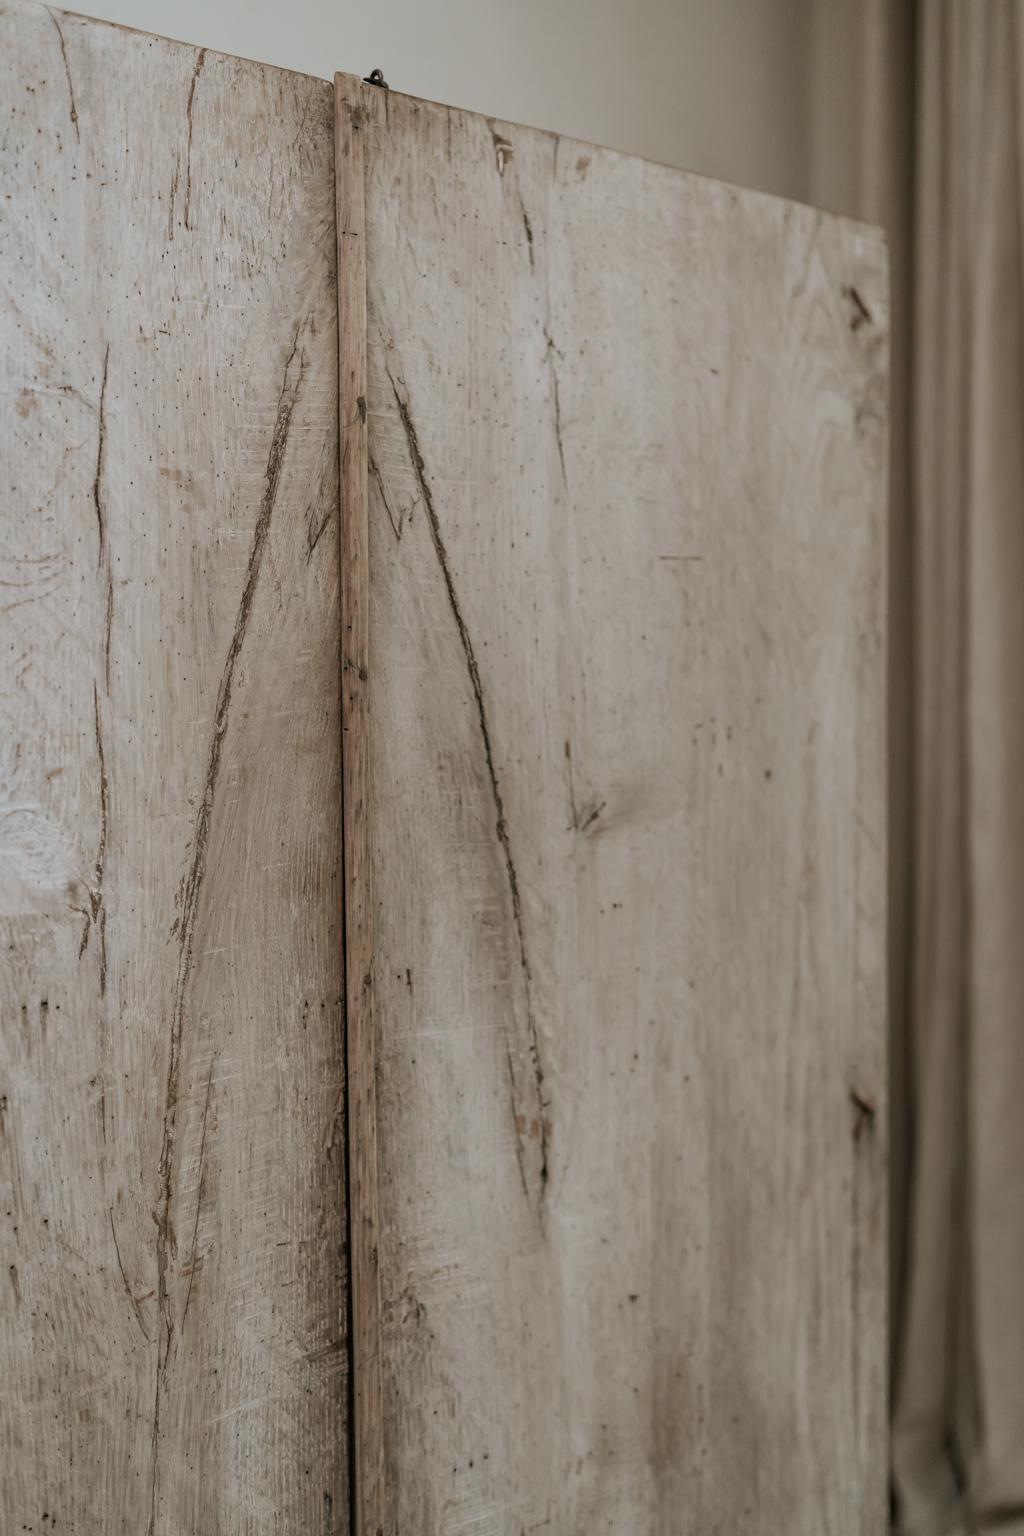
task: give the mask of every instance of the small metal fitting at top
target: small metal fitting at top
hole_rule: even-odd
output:
[[[364,77],[364,83],[372,84],[380,87],[386,90],[389,88],[387,83],[380,68],[374,68],[367,77]]]

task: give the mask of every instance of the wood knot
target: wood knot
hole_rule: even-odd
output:
[[[876,1106],[872,1101],[861,1094],[852,1087],[849,1091],[850,1101],[855,1111],[855,1117],[853,1131],[853,1138],[855,1142],[859,1140],[864,1131],[873,1129],[876,1117]]]

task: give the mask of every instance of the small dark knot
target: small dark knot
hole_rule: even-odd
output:
[[[388,85],[380,68],[374,68],[367,77],[364,77],[364,83],[372,84],[380,87],[384,89],[389,89]]]
[[[858,1141],[864,1131],[873,1128],[876,1116],[876,1107],[874,1103],[855,1089],[851,1088],[849,1092],[850,1101],[855,1111],[855,1117],[853,1133],[854,1140]]]

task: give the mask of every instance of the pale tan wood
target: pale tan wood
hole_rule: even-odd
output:
[[[357,1479],[353,1536],[376,1536],[383,1523],[383,1400],[381,1371],[376,1109],[376,1058],[372,1000],[373,886],[367,817],[368,775],[369,607],[365,221],[363,138],[376,117],[382,93],[340,76],[336,88],[336,177],[342,559],[341,589],[346,1038],[350,1199],[359,1219],[351,1225],[350,1260],[354,1443],[361,1448],[351,1472]]]
[[[379,1234],[383,1446],[357,1442],[358,1464],[385,1462],[385,1531],[520,1536],[525,1532],[878,1536],[885,1526],[884,515],[887,303],[884,247],[878,231],[588,146],[389,94],[363,123],[365,226],[368,344],[369,607],[366,777],[373,963],[360,1025],[375,1024],[378,1209],[363,1212]],[[356,82],[340,81],[341,104],[366,97]]]
[[[341,1017],[336,305],[331,85],[25,4],[0,10],[0,311],[4,353],[2,514],[0,799],[2,1307],[0,1325],[0,1530],[164,1536],[348,1531]]]

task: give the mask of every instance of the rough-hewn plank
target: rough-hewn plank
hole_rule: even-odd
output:
[[[368,328],[369,629],[367,706],[368,932],[349,926],[349,945],[371,944],[379,1208],[354,1211],[354,1242],[379,1240],[384,1441],[357,1445],[358,1467],[384,1459],[384,1530],[516,1536],[528,1531],[877,1536],[885,1527],[883,553],[886,290],[884,248],[876,231],[597,149],[339,81],[338,152],[362,114]]]
[[[346,1034],[348,1122],[359,1126],[349,1145],[350,1204],[359,1210],[359,1231],[353,1235],[350,1268],[353,1357],[360,1361],[353,1373],[353,1435],[367,1449],[360,1468],[353,1536],[377,1536],[382,1518],[383,1403],[379,1346],[380,1320],[377,1213],[376,1058],[371,986],[373,889],[368,826],[368,644],[369,628],[366,363],[367,359],[363,113],[359,102],[347,102],[339,86],[337,102],[336,175],[338,258],[340,493],[343,507],[341,573],[344,866],[345,920],[349,938],[345,950]]]
[[[3,1305],[0,1314],[0,1528],[147,1535],[347,1531],[344,1211],[342,1201],[337,460],[337,385],[332,88],[319,82],[20,3],[0,7],[0,309],[3,340],[0,849]]]

